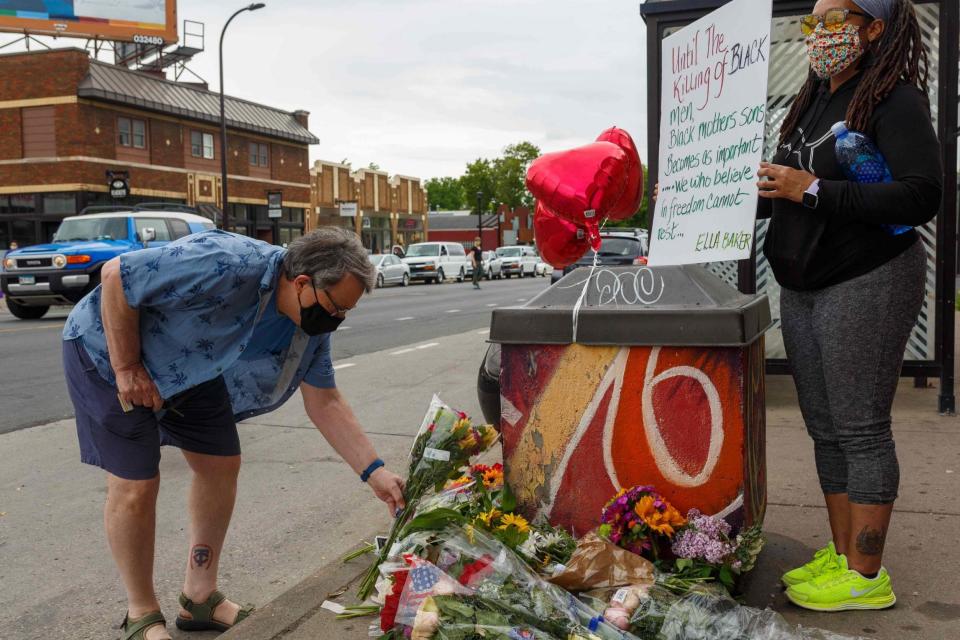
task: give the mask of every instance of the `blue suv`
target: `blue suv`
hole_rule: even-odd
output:
[[[78,216],[64,218],[50,243],[9,251],[3,259],[3,268],[0,272],[0,285],[10,312],[19,319],[38,319],[44,316],[52,305],[73,305],[100,283],[100,270],[107,261],[126,252],[162,245],[190,234],[214,228],[214,223],[208,218],[198,215],[194,208],[165,204],[146,204],[133,207],[89,207]]]

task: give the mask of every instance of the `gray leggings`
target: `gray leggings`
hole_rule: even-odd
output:
[[[899,256],[863,276],[821,290],[801,292],[782,289],[781,306],[783,337],[798,392],[800,408],[809,433],[814,442],[817,473],[824,494],[848,494],[851,502],[863,504],[888,504],[896,500],[899,482],[899,467],[891,427],[891,410],[908,338],[919,314],[925,293],[926,254],[921,240]]]

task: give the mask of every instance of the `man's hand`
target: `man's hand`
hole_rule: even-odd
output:
[[[391,517],[395,517],[398,510],[405,508],[405,502],[403,496],[404,482],[400,477],[384,468],[380,467],[368,478],[368,483],[377,497],[387,504]]]
[[[804,194],[815,180],[816,176],[805,171],[795,169],[785,166],[762,162],[757,175],[762,178],[769,178],[769,180],[761,180],[757,182],[760,197],[771,199],[786,199],[798,203],[802,203]]]
[[[154,382],[147,372],[141,362],[115,372],[120,401],[134,405],[151,408],[155,411],[159,411],[163,405],[163,401]]]

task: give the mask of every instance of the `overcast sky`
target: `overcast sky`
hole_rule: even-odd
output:
[[[266,9],[240,15],[230,26],[225,45],[227,93],[290,110],[304,108],[311,112],[311,130],[322,142],[311,148],[311,158],[339,161],[347,157],[356,169],[373,161],[390,173],[423,177],[461,174],[466,163],[480,157],[494,157],[508,144],[528,139],[548,151],[586,144],[612,124],[626,128],[645,150],[645,31],[637,0],[266,0]],[[221,0],[179,0],[179,18],[206,22],[206,50],[190,66],[217,89],[217,40],[226,17],[244,3]]]

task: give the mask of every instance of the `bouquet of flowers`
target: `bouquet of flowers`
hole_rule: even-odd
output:
[[[441,532],[419,533],[397,543],[394,549],[411,565],[393,620],[395,625],[410,628],[415,637],[465,640],[476,638],[571,638],[622,640],[622,632],[603,622],[601,615],[562,589],[544,581],[498,539],[469,525],[463,527],[451,526]],[[381,630],[388,622],[381,615]],[[463,594],[461,589],[470,589],[470,594]]]
[[[731,538],[731,526],[725,520],[703,514],[698,509],[691,509],[687,516],[687,524],[673,537],[672,552],[676,556],[675,569],[680,576],[710,579],[717,579],[729,589],[733,589],[735,577],[753,569],[764,542],[760,526],[747,528],[734,538]]]
[[[362,601],[370,595],[379,574],[379,567],[393,543],[416,512],[421,501],[428,492],[442,490],[448,480],[462,477],[462,469],[469,465],[471,459],[490,448],[499,435],[491,425],[474,426],[466,414],[454,411],[445,405],[435,396],[420,428],[411,451],[407,480],[404,491],[405,507],[397,514],[386,543],[360,584],[358,596]]]
[[[649,486],[640,486],[629,489],[621,489],[604,507],[598,534],[625,549],[658,562],[662,544],[668,543],[678,529],[686,525],[686,519],[662,496]]]

